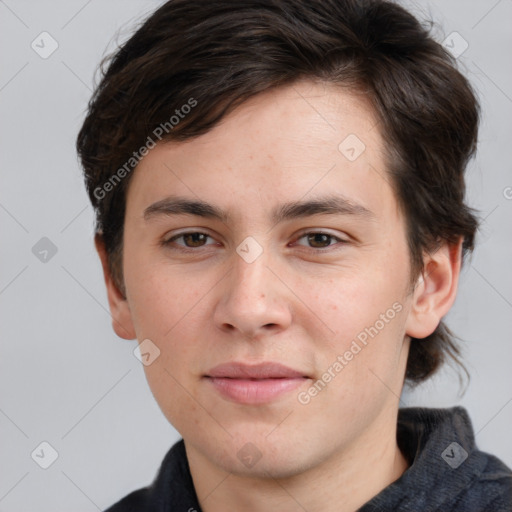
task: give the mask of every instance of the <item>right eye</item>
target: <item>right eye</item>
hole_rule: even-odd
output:
[[[173,244],[185,248],[182,250],[188,250],[201,247],[213,244],[206,244],[207,239],[211,238],[208,234],[201,232],[184,232],[186,233],[181,233],[170,238],[162,241],[162,245],[168,247],[173,248]],[[182,240],[184,242],[179,244],[178,240]]]

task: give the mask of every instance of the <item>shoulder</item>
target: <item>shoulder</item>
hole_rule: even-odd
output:
[[[424,433],[424,448],[425,462],[430,461],[438,479],[440,496],[439,503],[441,510],[456,510],[462,512],[510,512],[512,508],[512,470],[495,456],[482,451],[477,447],[472,423],[467,411],[461,406],[444,409],[423,409],[416,411],[423,424],[420,428]]]
[[[171,510],[175,512],[183,512],[200,511],[189,467],[183,439],[181,439],[170,448],[162,462],[158,473],[150,486],[132,492],[108,508],[105,512],[167,512]]]
[[[152,510],[151,502],[150,489],[148,488],[144,488],[132,492],[106,510],[105,512],[148,512]]]
[[[479,450],[475,443],[473,428],[467,411],[460,406],[446,409],[408,408],[399,410],[397,438],[402,453],[408,458],[410,465],[403,475],[362,508],[361,512],[374,512],[382,510],[393,510],[397,512],[415,512],[422,510],[432,512],[510,512],[512,508],[512,471],[497,457]]]
[[[474,504],[480,504],[479,512],[510,512],[512,509],[512,470],[499,459],[495,456],[479,450],[475,449],[471,456],[477,461],[474,466],[482,468],[474,476],[465,489],[458,498],[456,503],[459,510],[473,510]]]

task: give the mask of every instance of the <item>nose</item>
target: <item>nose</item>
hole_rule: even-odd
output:
[[[276,266],[271,263],[268,253],[264,252],[255,261],[247,262],[235,252],[233,256],[233,262],[231,270],[223,281],[220,298],[216,305],[214,316],[214,323],[220,329],[226,332],[236,332],[250,338],[255,338],[279,332],[288,328],[291,324],[292,314],[289,292],[279,277]],[[269,268],[269,263],[274,268]]]

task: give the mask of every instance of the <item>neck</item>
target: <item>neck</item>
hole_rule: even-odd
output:
[[[203,512],[225,512],[225,510],[244,510],[244,512],[265,512],[272,509],[288,512],[295,512],[303,510],[329,512],[354,512],[382,490],[400,477],[408,467],[408,463],[396,445],[396,426],[383,438],[383,431],[363,433],[349,450],[344,450],[342,454],[335,452],[326,460],[310,469],[285,478],[254,478],[227,472],[218,467],[191,446],[186,443],[187,456],[198,499]]]

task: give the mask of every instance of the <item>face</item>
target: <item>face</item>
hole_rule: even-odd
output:
[[[365,100],[337,87],[305,81],[258,95],[239,107],[210,132],[191,141],[156,145],[135,169],[127,195],[123,255],[127,300],[119,306],[118,319],[150,351],[155,360],[144,367],[149,385],[165,416],[184,438],[188,449],[207,463],[238,474],[287,476],[339,457],[350,457],[360,445],[377,447],[384,426],[395,423],[408,349],[407,323],[410,311],[409,278],[410,265],[404,220],[385,172],[384,142],[375,117]]]

